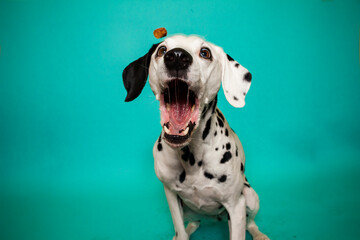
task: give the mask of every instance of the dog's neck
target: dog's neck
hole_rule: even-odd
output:
[[[210,140],[213,138],[208,136],[214,133],[211,133],[211,129],[215,128],[214,127],[216,118],[216,114],[215,114],[217,106],[217,94],[214,99],[209,103],[205,106],[201,114],[198,128],[195,131],[189,144],[190,146],[194,146],[195,148],[200,145],[206,144],[210,144]]]

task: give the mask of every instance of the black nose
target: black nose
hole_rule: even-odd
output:
[[[178,48],[174,48],[166,53],[164,57],[164,61],[166,66],[169,70],[183,70],[188,68],[192,63],[193,59],[191,55],[186,51],[184,49]]]

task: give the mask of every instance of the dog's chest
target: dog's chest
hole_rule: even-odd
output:
[[[193,138],[189,145],[179,149],[172,148],[163,142],[161,136],[154,147],[155,171],[157,176],[163,183],[180,197],[186,205],[196,211],[207,214],[218,214],[220,203],[227,199],[234,194],[240,193],[243,186],[244,179],[243,174],[245,160],[241,144],[235,133],[231,129],[218,109],[212,116],[205,116],[203,125],[194,133]]]
[[[227,142],[222,143],[224,144],[212,145],[206,145],[199,147],[190,146],[183,148],[177,152],[175,156],[180,164],[171,171],[174,177],[168,178],[166,182],[171,189],[173,191],[177,193],[187,206],[198,212],[208,214],[218,214],[221,208],[220,202],[221,202],[233,193],[234,182],[238,180],[238,171],[234,172],[233,163],[227,162],[221,163],[221,160],[227,155],[231,154],[231,149],[225,147]]]
[[[210,179],[203,176],[205,171],[202,168],[197,171],[192,173],[187,174],[186,178],[183,182],[173,181],[170,184],[173,191],[177,193],[187,206],[198,212],[208,214],[217,214],[221,208],[220,202],[228,195],[229,189],[224,185],[221,186],[215,178]]]

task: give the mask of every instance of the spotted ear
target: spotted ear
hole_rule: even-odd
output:
[[[160,43],[157,43],[152,46],[148,52],[148,53],[128,65],[124,70],[122,74],[124,86],[127,92],[127,95],[125,99],[125,103],[133,100],[139,96],[146,83],[148,76],[149,67],[152,55]]]
[[[250,87],[251,83],[251,79],[252,77],[250,72],[236,61],[228,55],[224,53],[222,61],[223,65],[222,80],[222,85],[226,99],[233,106],[239,108],[243,107],[245,104],[245,97]]]

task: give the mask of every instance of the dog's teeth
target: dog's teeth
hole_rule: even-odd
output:
[[[208,98],[205,98],[205,104],[208,104],[209,100]]]
[[[166,125],[164,125],[164,129],[167,134],[170,134],[170,130],[168,129]]]
[[[191,111],[192,113],[194,111],[195,107],[195,105],[193,105]]]
[[[159,100],[159,94],[156,94],[156,100]]]
[[[170,111],[170,104],[166,104],[166,107],[167,111]]]
[[[187,135],[189,131],[189,127],[187,127],[183,132],[182,134],[185,135]]]

